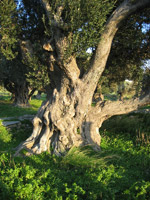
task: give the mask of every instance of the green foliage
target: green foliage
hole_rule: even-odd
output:
[[[51,13],[50,14],[50,21],[46,16],[44,9],[40,0],[35,0],[21,1],[5,0],[0,2],[0,7],[1,27],[0,31],[1,41],[1,54],[4,56],[0,56],[1,68],[0,76],[3,76],[2,80],[4,81],[4,76],[8,79],[13,77],[20,82],[21,77],[26,78],[29,85],[40,89],[50,83],[50,76],[53,72],[50,69],[49,64],[50,58],[48,53],[43,50],[43,45],[44,41],[51,41],[53,47],[55,47],[54,35],[56,30],[52,23],[55,18],[60,18],[58,11],[59,6],[64,6],[60,20],[62,20],[63,26],[59,29],[66,36],[66,40],[68,40],[68,48],[65,49],[65,56],[67,57],[71,55],[76,56],[78,61],[79,67],[85,70],[89,67],[90,60],[98,44],[106,22],[111,13],[123,0],[95,0],[91,1],[85,0],[75,0],[77,1],[69,0],[49,0]],[[149,23],[149,10],[146,10],[137,14],[133,15],[123,23],[113,41],[112,50],[107,65],[107,70],[103,75],[105,76],[101,82],[110,84],[112,82],[119,82],[126,79],[133,79],[137,81],[141,80],[141,75],[143,72],[140,68],[144,60],[150,58],[148,50],[149,30],[144,32],[143,27]],[[26,41],[30,41],[33,52],[30,58],[28,58],[23,64],[21,51],[19,47],[20,41]],[[87,49],[91,48],[92,52],[91,54],[87,53]],[[55,49],[53,53],[56,60],[56,54]],[[23,68],[23,74],[19,73]],[[12,63],[7,61],[13,59]],[[16,61],[12,58],[17,58],[17,61]],[[54,71],[56,62],[54,64]],[[17,73],[11,73],[15,71]]]
[[[12,136],[7,130],[4,126],[3,128],[1,121],[0,122],[0,143],[1,149],[6,149],[7,148],[7,144],[11,141],[12,137]]]
[[[16,57],[17,53],[14,50],[16,49],[16,45],[18,41],[19,28],[17,22],[17,18],[16,5],[14,1],[12,0],[2,0],[4,1],[0,1],[0,38],[1,38],[0,43],[0,52],[9,60],[10,60]]]
[[[51,0],[50,2],[49,0],[51,7],[51,15],[53,16],[56,12],[57,8],[61,5],[63,6],[62,20],[63,20],[67,27],[65,31],[63,32],[67,35],[70,42],[67,52],[69,54],[76,53],[76,55],[80,57],[81,56],[85,54],[87,49],[92,47],[92,49],[96,47],[99,40],[104,27],[104,25],[109,14],[112,10],[116,2],[117,1],[104,0],[106,1],[98,0],[89,1],[87,0],[75,0],[77,1],[69,0],[62,1],[60,0]],[[54,35],[53,30],[51,26],[50,31],[51,31],[50,35]],[[53,17],[50,18],[53,20]],[[50,24],[52,24],[51,21]]]
[[[73,32],[73,36],[72,41],[74,50],[72,51],[77,52],[77,56],[84,54],[88,48],[94,48],[96,47],[98,42],[99,42],[100,36],[102,32],[104,27],[104,23],[106,22],[107,16],[110,12],[114,6],[115,2],[116,1],[110,1],[108,0],[104,1],[106,2],[97,0],[89,1],[85,0],[71,1],[66,0],[65,3],[65,9],[66,7],[65,14],[65,21],[71,23],[70,28],[71,26],[71,32]]]
[[[30,8],[28,2],[24,2],[24,4],[21,2],[10,0],[0,1],[0,39],[1,37],[0,46],[0,78],[4,84],[5,87],[9,87],[10,92],[14,94],[15,89],[20,85],[23,85],[26,81],[26,84],[32,88],[40,89],[49,83],[47,71],[47,66],[46,68],[45,63],[41,63],[40,57],[41,55],[41,47],[38,42],[43,36],[44,32],[44,28],[42,20],[43,10],[41,6],[41,2],[38,1],[30,2]],[[30,43],[34,42],[34,49],[37,49],[32,56],[33,58],[25,62],[23,59],[23,55],[21,45],[21,41],[26,41],[30,38]],[[32,43],[31,46],[32,49]]]
[[[5,99],[11,97],[9,95],[11,94],[2,86],[4,85],[0,86],[0,99],[4,99],[7,100]]]
[[[32,125],[26,121],[22,125],[19,129],[15,128],[9,130],[5,128],[0,124],[0,199],[4,200],[8,199],[41,200],[61,200],[65,199],[70,200],[99,200],[103,199],[108,200],[127,200],[149,200],[150,192],[150,146],[141,143],[137,146],[133,131],[120,133],[121,129],[119,126],[119,117],[116,119],[109,120],[110,128],[114,127],[118,128],[118,133],[113,129],[106,130],[106,124],[101,128],[102,142],[101,146],[102,152],[95,153],[90,147],[82,148],[74,148],[63,158],[53,156],[47,153],[44,153],[40,155],[34,155],[30,157],[12,157],[13,153],[12,148],[17,146],[21,141],[27,138],[30,134],[32,129]],[[129,131],[131,125],[136,131],[137,124],[141,123],[145,129],[149,130],[149,115],[136,114],[134,118],[130,118],[130,115],[126,115],[124,118],[120,118],[120,122],[123,120]],[[14,112],[16,112],[15,108],[13,106]]]
[[[27,0],[21,0],[21,4],[19,4],[18,9],[20,13],[20,17],[19,19],[22,26],[23,33],[22,38],[24,38],[24,37],[28,40],[29,40],[33,43],[34,43],[38,41],[38,43],[41,39],[45,39],[42,37],[44,36],[45,28],[45,27],[42,19],[44,15],[45,16],[44,8],[42,7],[41,2],[40,0],[31,0],[25,1]],[[45,20],[46,26],[47,24],[47,17]],[[18,1],[17,4],[18,6]]]
[[[145,132],[145,133],[149,134],[146,136],[149,136],[150,128],[149,123],[150,125],[150,119],[149,114],[143,113],[134,113],[123,116],[114,116],[108,120],[103,123],[102,130],[110,131],[116,134],[129,134],[132,138],[136,139],[137,136],[138,138],[138,134],[141,133],[141,134]]]
[[[27,80],[32,88],[36,87],[37,90],[44,90],[44,89],[50,82],[47,71],[47,66],[45,60],[44,62],[45,57],[39,56],[43,54],[43,50],[42,50],[40,45],[37,43],[33,44],[34,54],[30,56],[31,55],[27,55],[27,60],[23,62],[27,65],[28,69],[28,73],[26,74],[27,78]]]
[[[107,78],[107,82],[103,81],[104,87],[105,85],[106,84],[111,85],[111,83],[116,83],[120,84],[120,82],[125,80],[127,79],[135,81],[135,86],[134,84],[135,89],[138,89],[139,85],[140,85],[143,78],[143,71],[144,73],[142,66],[144,65],[144,61],[150,58],[150,54],[148,50],[149,36],[150,36],[149,31],[150,31],[149,24],[150,23],[149,18],[149,8],[134,14],[125,20],[119,28],[119,29],[116,34],[113,41],[111,50],[103,76]]]
[[[15,85],[18,85],[25,81],[25,74],[27,73],[27,69],[25,65],[24,65],[21,60],[21,56],[20,54],[18,55],[13,60],[9,60],[5,57],[3,55],[0,63],[0,76],[4,83],[5,83],[6,79],[7,80]],[[14,72],[15,70],[15,74]]]

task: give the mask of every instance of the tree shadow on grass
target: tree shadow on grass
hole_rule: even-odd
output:
[[[135,199],[136,193],[137,192],[134,186],[137,183],[141,184],[143,180],[147,181],[144,172],[142,175],[142,166],[137,166],[138,161],[139,160],[144,159],[142,154],[139,157],[137,161],[135,155],[126,154],[127,158],[124,160],[125,156],[124,152],[118,148],[116,148],[112,151],[119,155],[124,154],[124,158],[113,159],[108,162],[104,165],[99,163],[99,165],[84,164],[78,164],[76,161],[74,162],[68,158],[68,160],[64,158],[58,158],[47,153],[44,153],[40,155],[35,155],[30,157],[22,158],[15,158],[15,163],[21,165],[24,161],[24,165],[19,175],[25,177],[29,174],[36,170],[36,172],[32,178],[36,181],[39,188],[43,186],[52,188],[49,190],[44,192],[45,199],[52,199],[53,191],[57,191],[58,195],[63,197],[64,200],[73,193],[78,196],[78,199],[98,199],[127,199]],[[94,156],[94,160],[96,158],[91,150],[85,151],[87,150],[83,149],[79,151],[82,152],[87,156],[85,158]],[[110,150],[102,153],[101,156],[104,158],[110,156]],[[126,190],[131,190],[133,198],[131,198],[131,194],[124,194]],[[28,182],[33,180],[25,180],[24,185],[28,183]],[[30,167],[29,171],[25,170],[28,165]],[[132,159],[132,163],[128,159],[128,158]],[[85,191],[85,193],[80,191],[81,189]],[[66,190],[70,190],[67,193]],[[74,157],[77,159],[77,156]],[[78,187],[78,191],[76,191]],[[147,159],[147,157],[144,158]]]
[[[6,184],[3,183],[1,179],[1,176],[0,178],[0,200],[8,200],[13,199],[11,200],[15,199],[15,197],[11,191],[10,191],[6,185]]]
[[[30,121],[26,120],[22,122],[21,126],[12,128],[7,128],[2,125],[0,121],[0,152],[12,152],[14,148],[15,148],[23,141],[27,139],[30,135],[32,131],[32,123]]]
[[[128,139],[124,138],[120,141],[121,144],[115,141],[119,140],[123,136],[115,139],[114,136],[109,136],[109,141],[107,141],[107,148],[102,148],[102,152],[94,152],[91,147],[80,148],[78,149],[73,149],[63,158],[59,158],[51,155],[47,153],[43,153],[42,155],[34,155],[30,157],[25,157],[25,163],[30,166],[37,171],[37,176],[35,176],[35,180],[39,178],[42,174],[47,173],[46,177],[41,178],[41,185],[45,184],[50,187],[57,191],[59,195],[66,199],[71,193],[75,193],[79,199],[109,199],[107,200],[113,199],[117,200],[124,199],[137,199],[136,196],[142,189],[142,187],[145,187],[146,182],[150,180],[150,162],[149,155],[142,151],[136,151],[134,145],[132,152]],[[86,191],[83,195],[79,192],[75,192],[74,183],[81,188]],[[52,190],[48,192],[45,191],[45,195],[50,199],[53,192]],[[66,187],[70,188],[70,192],[66,194]],[[140,189],[136,190],[138,184]],[[148,194],[147,188],[145,194]],[[110,141],[115,140],[114,143]],[[143,198],[144,194],[140,197]]]
[[[143,181],[147,182],[149,180],[150,176],[147,176],[147,172],[145,171],[150,165],[149,157],[143,153],[140,155],[129,152],[124,150],[119,147],[114,147],[112,153],[112,149],[106,150],[98,155],[95,156],[92,150],[80,149],[79,154],[77,153],[74,158],[74,163],[73,160],[73,153],[72,155],[72,159],[68,158],[59,158],[51,156],[47,154],[43,154],[38,156],[33,156],[26,158],[26,164],[30,165],[38,170],[41,174],[47,172],[48,172],[48,176],[42,180],[44,183],[48,184],[56,190],[65,199],[68,194],[66,194],[64,184],[67,184],[71,191],[73,192],[74,183],[76,184],[86,192],[83,194],[76,193],[79,199],[115,199],[137,199],[136,196],[137,194],[142,188]],[[111,157],[105,163],[101,163],[93,164],[93,166],[90,164],[85,164],[80,156],[80,153],[85,155],[86,161],[91,162],[86,158],[91,157],[93,160],[101,158],[104,162],[105,158]],[[137,183],[139,185],[139,189],[137,191],[136,187]],[[81,163],[77,162],[78,157],[77,154],[79,155],[79,160]],[[115,153],[119,156],[113,157],[112,157]],[[146,194],[148,194],[148,189],[146,189]],[[141,199],[145,195],[141,196]]]
[[[150,162],[149,155],[142,151],[137,152],[128,148],[128,145],[119,145],[114,138],[109,136],[109,140],[107,142],[107,147],[102,147],[102,152],[95,153],[90,147],[75,149],[68,153],[65,157],[61,158],[45,153],[38,155],[34,155],[30,157],[20,158],[14,158],[14,160],[16,167],[21,166],[19,176],[24,180],[23,185],[36,183],[34,187],[40,190],[43,186],[44,188],[42,199],[57,199],[62,196],[62,200],[68,198],[73,199],[72,195],[76,195],[80,200],[84,199],[89,200],[99,200],[104,199],[109,200],[113,199],[118,200],[128,199],[137,200],[136,196],[145,186],[145,195],[149,194],[145,184],[150,180]],[[13,140],[7,143],[8,147],[15,145],[29,136],[31,132],[30,131],[24,132],[17,131],[19,132],[13,135]],[[0,187],[4,188],[5,193],[9,193],[11,190],[1,181],[2,186]],[[143,195],[139,197],[144,200],[149,199]],[[8,165],[8,169],[16,170]],[[121,140],[122,144],[129,141]],[[114,143],[110,142],[114,139]],[[32,176],[27,179],[28,176]],[[15,199],[16,197],[11,198]]]

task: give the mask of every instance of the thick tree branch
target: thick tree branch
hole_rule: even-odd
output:
[[[36,88],[34,88],[30,91],[28,99],[29,98],[30,99],[36,90]]]
[[[109,101],[103,102],[95,107],[91,109],[90,116],[91,116],[95,119],[99,120],[103,118],[105,120],[111,117],[112,116],[117,115],[126,114],[132,111],[136,110],[141,107],[150,103],[150,93],[143,98],[138,98],[129,100],[121,101]]]
[[[47,0],[43,0],[41,1],[45,10],[47,16],[50,21],[51,19],[51,7],[49,3],[48,4]]]
[[[58,10],[54,13],[52,13],[52,9],[51,8],[50,3],[49,3],[45,0],[43,0],[41,1],[45,10],[47,16],[50,22],[51,26],[57,27],[63,29],[63,30],[67,30],[68,28],[68,24],[64,23],[63,18],[62,20],[62,16],[61,16],[64,9],[64,7],[60,5],[57,9]]]
[[[67,75],[73,82],[74,83],[78,80],[80,73],[80,71],[77,65],[76,59],[73,57],[71,57],[69,58],[67,63],[64,63],[62,67]]]
[[[97,83],[101,75],[104,70],[106,65],[107,59],[109,55],[112,43],[112,41],[117,31],[119,26],[123,20],[133,13],[139,9],[150,6],[150,0],[135,0],[134,2],[131,0],[125,0],[112,14],[108,20],[105,26],[105,28],[102,35],[96,51],[95,56],[88,71],[83,78],[83,81],[88,84],[89,80],[92,85],[93,83],[93,91],[95,90]]]
[[[48,47],[48,51],[55,51],[57,52],[57,56],[56,60],[58,63],[61,69],[65,71],[65,74],[73,81],[71,82],[75,82],[78,78],[80,74],[80,71],[77,65],[76,59],[73,57],[72,56],[67,59],[68,60],[64,59],[65,55],[65,52],[68,46],[68,42],[67,37],[64,36],[62,29],[64,29],[65,24],[64,23],[61,16],[62,15],[63,7],[64,6],[59,6],[57,9],[56,13],[52,13],[51,10],[50,4],[47,1],[43,0],[42,1],[43,5],[45,9],[47,16],[54,30],[53,30],[54,32],[53,39],[52,39],[48,41],[50,42],[45,45],[43,45],[43,48]],[[55,48],[53,49],[51,44],[49,43],[54,41],[51,40],[54,40]]]
[[[9,92],[14,93],[15,91],[15,87],[13,83],[7,79],[5,79],[4,82],[4,86]]]

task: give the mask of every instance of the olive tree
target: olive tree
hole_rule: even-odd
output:
[[[43,49],[43,53],[39,56],[44,58],[47,65],[47,71],[50,81],[50,85],[48,91],[48,98],[42,105],[33,120],[33,131],[29,138],[28,138],[17,147],[16,156],[24,148],[28,150],[29,154],[33,153],[38,154],[42,152],[51,150],[57,155],[61,155],[74,146],[91,145],[97,150],[100,149],[101,137],[99,133],[99,129],[104,121],[114,115],[124,114],[132,111],[150,102],[150,98],[149,94],[138,98],[125,101],[98,101],[95,106],[92,106],[92,100],[94,92],[105,68],[110,52],[114,37],[120,26],[126,18],[130,18],[131,14],[137,12],[150,6],[150,0],[132,0],[116,1],[107,1],[95,0],[91,1],[83,0],[72,1],[72,0],[57,1],[51,0],[40,0],[41,5],[45,11],[43,15],[43,22],[45,25],[45,35],[43,35],[43,43],[41,42]],[[86,70],[82,72],[85,66],[85,60],[79,64],[78,57],[83,58],[87,53],[88,48],[92,47],[94,51],[92,57],[87,57],[90,61]],[[32,53],[28,56],[32,58]],[[32,41],[31,49],[34,44]]]

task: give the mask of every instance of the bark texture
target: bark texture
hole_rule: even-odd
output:
[[[16,82],[11,82],[7,80],[4,83],[4,87],[10,92],[12,93],[12,97],[11,100],[12,100],[14,105],[17,106],[21,107],[25,107],[29,106],[29,100],[32,95],[32,90],[30,93],[29,90],[28,84],[24,79],[24,83],[23,80],[18,83]]]
[[[21,84],[23,85],[19,85],[15,87],[15,97],[14,102],[13,102],[15,106],[24,107],[30,106],[29,105],[29,97],[30,99],[29,94],[29,89],[27,85],[25,84]]]
[[[22,149],[27,149],[29,155],[34,153],[39,154],[45,151],[51,151],[57,155],[62,155],[73,146],[88,145],[92,145],[94,149],[99,150],[100,146],[101,138],[99,134],[99,129],[104,121],[114,115],[124,114],[132,111],[143,105],[150,103],[148,95],[144,97],[132,100],[126,101],[105,102],[102,98],[100,102],[96,103],[95,107],[92,107],[92,98],[100,77],[105,68],[106,63],[109,55],[113,38],[121,22],[132,13],[139,9],[150,5],[150,0],[140,0],[134,1],[125,0],[111,15],[106,24],[95,54],[88,71],[80,78],[80,72],[75,57],[71,56],[64,60],[64,52],[68,45],[67,38],[63,31],[66,27],[66,24],[62,21],[61,14],[63,10],[62,6],[58,7],[54,16],[52,18],[50,5],[46,0],[42,0],[48,18],[51,22],[52,30],[54,33],[53,38],[49,40],[43,46],[44,50],[49,52],[49,63],[48,68],[51,81],[51,85],[49,88],[49,95],[48,100],[43,103],[33,121],[33,132],[29,138],[17,147],[16,154],[17,156]]]
[[[73,146],[92,145],[95,150],[100,150],[101,137],[99,133],[99,129],[104,121],[112,116],[117,115],[124,114],[135,110],[139,107],[144,105],[150,103],[150,94],[141,99],[137,99],[124,101],[115,101],[113,102],[109,101],[97,103],[95,107],[91,107],[91,100],[88,93],[86,93],[87,89],[82,81],[80,81],[73,87],[75,88],[70,88],[67,80],[64,80],[62,84],[64,85],[59,92],[55,89],[50,99],[44,102],[38,112],[33,121],[33,125],[34,127],[33,132],[29,138],[24,142],[18,146],[17,150],[15,155],[18,155],[21,150],[25,148],[29,152],[28,155],[35,153],[35,154],[39,154],[45,151],[50,151],[58,155],[62,155]]]
[[[85,145],[89,144],[93,144],[95,148],[99,149],[100,139],[99,131],[99,127],[88,115],[89,110],[92,109],[91,104],[91,99],[88,98],[88,94],[85,96],[81,96],[86,90],[82,81],[76,82],[75,86],[70,88],[69,80],[64,78],[61,89],[59,92],[55,89],[51,98],[45,102],[44,102],[33,121],[34,129],[32,135],[24,142],[19,146],[16,152],[16,156],[20,150],[24,148],[28,149],[30,153],[36,153],[38,154],[44,151],[49,151],[51,146],[53,152],[58,155],[61,155],[73,146]]]

